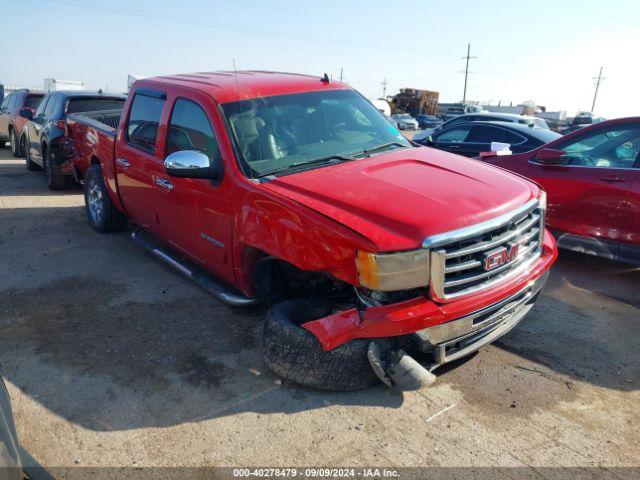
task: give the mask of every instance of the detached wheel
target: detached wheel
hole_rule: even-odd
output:
[[[16,135],[15,129],[12,129],[10,135],[10,144],[12,155],[17,158],[21,156],[20,153],[20,146],[17,138]]]
[[[293,300],[280,303],[271,308],[266,315],[263,333],[263,354],[266,365],[278,375],[302,385],[325,390],[342,391],[366,388],[379,382],[368,361],[367,351],[370,340],[362,339],[353,340],[330,351],[325,352],[316,337],[300,325],[312,320],[321,318],[331,313],[332,307],[331,302],[316,300]]]
[[[41,169],[41,167],[31,160],[30,150],[27,146],[28,143],[25,135],[23,135],[24,149],[24,154],[25,158],[26,166],[29,171],[36,171]]]
[[[85,178],[84,192],[85,200],[85,206],[89,222],[92,228],[101,233],[106,233],[118,231],[124,229],[128,223],[123,213],[117,210],[110,198],[103,177],[102,171],[100,165],[92,165],[87,171]]]
[[[46,179],[49,189],[54,190],[62,190],[67,188],[69,184],[70,177],[54,173],[51,165],[49,149],[45,148],[43,154],[43,163],[45,174]]]

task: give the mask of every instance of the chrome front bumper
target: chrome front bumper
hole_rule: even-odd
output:
[[[517,325],[533,306],[538,294],[544,285],[548,276],[547,272],[517,293],[501,301],[459,319],[418,331],[414,334],[424,350],[433,351],[435,360],[434,368],[465,356],[494,341],[508,332]]]

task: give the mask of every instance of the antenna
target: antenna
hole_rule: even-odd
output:
[[[234,76],[236,87],[236,93],[239,90],[238,83],[237,71],[235,58],[232,58],[233,67],[234,71]]]

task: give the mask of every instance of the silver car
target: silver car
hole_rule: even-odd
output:
[[[409,114],[394,114],[389,117],[397,127],[402,130],[418,130],[419,128],[418,122]]]

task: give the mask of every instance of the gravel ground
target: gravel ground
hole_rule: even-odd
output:
[[[367,466],[640,466],[640,370],[637,365],[640,340],[640,270],[564,251],[536,307],[520,325],[501,340],[465,360],[440,371],[437,383],[427,391],[397,394],[381,386],[354,393],[324,393],[287,384],[265,369],[260,353],[261,309],[240,310],[225,306],[148,255],[131,241],[126,233],[101,236],[90,229],[85,218],[81,188],[61,193],[48,192],[42,172],[30,172],[5,149],[0,152],[0,339],[0,371],[8,384],[21,443],[45,467],[100,466]]]

